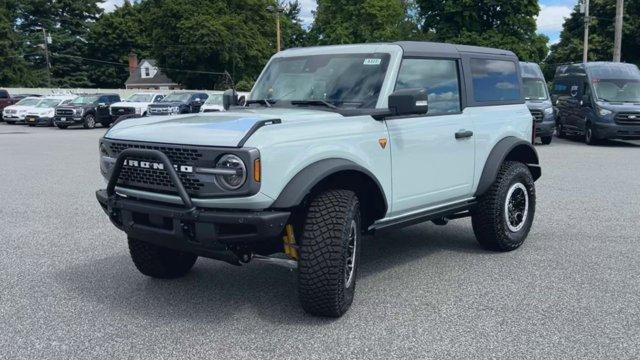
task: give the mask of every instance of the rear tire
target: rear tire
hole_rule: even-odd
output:
[[[496,251],[510,251],[519,248],[525,240],[531,228],[534,218],[536,201],[534,181],[528,168],[524,163],[508,161],[501,166],[495,181],[488,191],[480,197],[477,206],[472,213],[472,225],[478,242],[485,248]]]
[[[185,275],[191,270],[197,259],[197,255],[192,254],[170,249],[158,246],[129,237],[128,242],[131,257],[137,269],[143,274],[151,277],[163,279],[169,279],[181,277]]]
[[[311,202],[303,228],[299,246],[300,251],[298,285],[301,304],[304,310],[312,315],[328,317],[340,317],[348,310],[352,303],[354,297],[362,234],[361,229],[361,218],[358,198],[354,192],[346,190],[328,190],[316,196]]]
[[[567,135],[561,122],[558,122],[556,125],[556,133],[557,137],[562,138],[567,138]]]
[[[544,145],[549,145],[552,141],[553,137],[551,136],[544,136],[546,137],[541,137],[541,143]]]

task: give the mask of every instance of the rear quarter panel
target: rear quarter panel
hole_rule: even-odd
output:
[[[479,183],[480,178],[488,157],[494,146],[501,140],[509,136],[513,136],[531,142],[532,135],[533,121],[532,116],[525,104],[516,104],[514,105],[504,105],[494,106],[472,107],[466,108],[464,112],[467,116],[471,117],[474,127],[475,151],[475,178],[473,187],[474,193]]]

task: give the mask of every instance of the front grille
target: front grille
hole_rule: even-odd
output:
[[[534,118],[534,121],[537,123],[543,122],[544,116],[543,111],[541,110],[530,110],[531,113]]]
[[[65,116],[73,116],[74,114],[74,110],[72,109],[56,109],[56,115]]]
[[[135,108],[131,107],[111,107],[111,114],[115,116],[127,115],[131,114],[135,114]]]
[[[640,112],[638,113],[618,113],[615,117],[615,122],[620,125],[640,125]]]
[[[170,112],[170,108],[168,107],[150,107],[148,111],[149,111],[150,114],[169,114]]]
[[[177,191],[167,172],[163,170],[150,169],[133,167],[123,166],[119,179],[119,184],[122,185],[171,193],[176,193]],[[164,153],[169,159],[173,165],[182,165],[195,166],[203,157],[202,151],[191,147],[173,147],[141,144],[121,143],[114,142],[109,144],[112,156],[117,157],[123,150],[131,148],[138,149],[147,149],[158,150]],[[198,178],[196,174],[179,172],[178,174],[185,189],[192,195],[200,192],[205,186],[203,182]],[[131,158],[130,160],[148,161],[157,162],[157,159],[135,159]]]

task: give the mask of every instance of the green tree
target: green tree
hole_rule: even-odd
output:
[[[0,0],[0,65],[0,86],[4,86],[21,85],[26,82],[27,72],[26,62],[19,51],[18,35],[14,29],[15,20],[12,16],[16,10],[16,2],[7,0]]]
[[[589,44],[589,61],[611,61],[613,56],[614,34],[614,24],[616,5],[615,1],[591,0],[590,9],[591,20]],[[560,37],[560,42],[551,46],[551,52],[545,64],[545,75],[552,79],[555,73],[556,65],[575,62],[582,62],[583,50],[584,16],[579,10],[579,6],[576,6],[570,17],[566,19]],[[640,20],[640,0],[626,0],[622,44],[622,61],[633,63],[640,65]]]
[[[98,4],[101,0],[19,0],[17,12],[18,16],[16,21],[17,29],[21,36],[21,40],[26,47],[32,50],[43,44],[42,28],[46,29],[51,36],[53,42],[49,46],[52,56],[51,82],[53,86],[66,87],[84,87],[92,85],[88,79],[86,62],[78,57],[83,55],[86,47],[86,37],[90,23],[97,20],[102,11]],[[41,56],[32,58],[31,68],[36,69],[45,68],[44,60]],[[46,76],[40,81],[46,84]]]
[[[255,78],[274,51],[275,27],[264,26],[273,22],[273,14],[267,11],[268,5],[275,5],[275,1],[265,0],[181,0],[165,1],[146,1],[141,4],[149,19],[153,19],[153,23],[150,27],[151,54],[171,79],[191,88],[205,88],[220,87],[228,81],[222,76],[208,74],[204,72],[230,72],[236,81]]]
[[[116,8],[113,12],[102,15],[96,22],[92,24],[86,39],[88,43],[85,51],[87,58],[98,59],[105,61],[124,64],[119,66],[94,62],[88,64],[89,74],[89,79],[96,87],[113,88],[122,88],[129,74],[127,66],[129,53],[133,50],[141,58],[147,57],[150,47],[150,42],[146,35],[144,12],[141,11],[141,6],[136,4],[132,5],[129,0],[125,0],[124,4],[120,7]]]
[[[413,39],[418,36],[417,25],[408,14],[413,5],[413,1],[401,0],[317,0],[316,16],[310,34],[314,43],[322,45],[331,44],[345,44],[384,41],[405,40]]]
[[[547,55],[547,37],[536,33],[536,24],[535,17],[539,14],[540,8],[537,0],[441,0],[416,0],[423,22],[422,30],[432,39],[436,41],[502,48],[515,52],[523,60],[541,62]]]

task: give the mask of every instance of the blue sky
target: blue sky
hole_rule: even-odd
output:
[[[550,43],[554,43],[558,41],[564,18],[569,16],[574,6],[577,4],[578,0],[540,0],[540,4],[542,9],[537,21],[538,27],[538,32],[545,34],[550,38]],[[313,20],[313,11],[316,7],[316,0],[300,0],[303,10],[302,19],[308,26]],[[116,6],[122,4],[123,0],[106,0],[102,6],[105,10],[110,11]]]

